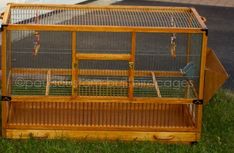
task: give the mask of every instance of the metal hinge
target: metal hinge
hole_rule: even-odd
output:
[[[1,96],[1,101],[11,101],[11,97],[9,96]]]
[[[195,99],[197,100],[193,100],[193,104],[200,105],[204,104],[203,103],[203,100],[199,99]]]

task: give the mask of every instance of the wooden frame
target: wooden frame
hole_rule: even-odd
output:
[[[6,39],[7,31],[5,27],[3,27],[2,38],[2,60],[1,58],[2,64],[1,62],[2,68],[2,96],[7,95],[8,95],[7,90],[7,78],[6,74],[7,76],[6,67],[7,62],[6,59],[6,49],[7,51],[6,43],[7,45]],[[7,111],[7,101],[2,101],[1,106],[2,104],[1,110],[2,108],[2,135],[5,136],[6,136],[7,117],[8,112]]]
[[[128,76],[128,70],[110,70],[92,69],[82,69],[79,71],[79,75],[86,75],[107,76],[105,75],[112,76]],[[13,74],[47,74],[47,73],[49,69],[44,69],[46,68],[40,69],[22,68],[13,68],[12,71]],[[181,77],[184,75],[179,71],[154,71],[155,75],[159,77],[168,77],[172,76],[177,77]],[[61,69],[55,70],[51,69],[51,72],[55,75],[71,75],[71,69]],[[153,71],[143,71],[135,70],[134,75],[134,76],[138,77],[147,76],[151,77],[152,76],[151,72]]]
[[[129,99],[133,99],[134,95],[133,96],[134,92],[134,75],[135,69],[134,71],[135,67],[134,69],[135,62],[135,58],[136,44],[136,34],[134,31],[132,34],[131,49],[131,55],[129,61],[129,81],[128,79],[129,83],[128,81],[129,87],[128,92],[129,96],[128,94]]]
[[[77,96],[78,78],[78,63],[76,47],[76,32],[72,32],[72,96]]]
[[[80,60],[130,60],[130,55],[126,54],[91,54],[77,53],[76,56],[77,59]]]
[[[198,28],[189,28],[185,29],[181,28],[153,28],[147,27],[149,28],[139,27],[123,27],[111,26],[113,27],[105,26],[76,26],[68,25],[70,26],[56,25],[39,25],[41,26],[35,25],[24,25],[10,24],[12,25],[8,25],[8,29],[11,30],[28,30],[47,31],[60,31],[60,30],[69,32],[76,31],[81,31],[100,32],[138,32],[155,33],[153,32],[162,33],[203,33],[203,30]]]
[[[75,5],[29,4],[8,4],[7,8],[4,14],[3,20],[2,45],[2,96],[11,96],[11,105],[23,103],[28,104],[46,102],[49,106],[55,103],[59,104],[67,102],[76,103],[104,103],[108,105],[108,103],[131,104],[162,104],[161,109],[164,110],[172,105],[184,105],[183,113],[187,116],[192,116],[186,105],[193,105],[194,98],[170,98],[162,96],[156,77],[183,77],[182,73],[178,71],[139,71],[134,68],[135,63],[136,41],[136,33],[144,32],[145,33],[184,33],[188,34],[188,39],[186,52],[187,56],[186,61],[189,62],[189,58],[191,46],[191,35],[196,33],[202,35],[202,45],[201,58],[199,88],[197,92],[194,87],[193,92],[197,93],[197,99],[202,100],[204,97],[204,85],[207,43],[207,28],[198,13],[194,8],[168,7],[150,7],[128,6],[117,6],[99,7]],[[6,59],[7,45],[7,31],[12,31],[15,30],[54,31],[62,31],[71,32],[72,50],[72,65],[71,69],[62,69],[58,70],[50,69],[37,69],[15,68],[10,69],[11,75],[28,73],[29,74],[47,74],[47,79],[46,92],[44,96],[24,96],[8,95],[7,86],[9,78],[7,80],[6,71],[7,63]],[[88,9],[101,9],[108,10],[115,9],[121,11],[125,11],[129,9],[134,9],[142,12],[157,11],[158,8],[160,11],[181,12],[189,12],[194,15],[200,25],[198,28],[186,27],[188,28],[174,27],[169,27],[115,26],[91,25],[60,25],[20,24],[13,24],[9,21],[11,14],[11,9],[22,7],[25,9],[31,8],[46,10],[53,9],[65,10]],[[135,128],[132,132],[132,126],[127,126],[123,128],[110,127],[101,129],[98,127],[80,127],[80,128],[68,126],[29,126],[24,127],[12,124],[8,124],[7,120],[9,111],[7,101],[2,101],[2,116],[3,136],[10,138],[20,138],[20,134],[23,138],[27,138],[31,132],[34,137],[43,138],[54,138],[58,136],[65,136],[73,138],[81,138],[85,137],[93,139],[95,138],[106,139],[104,138],[113,139],[120,138],[124,140],[153,140],[177,142],[189,142],[198,141],[200,138],[202,119],[202,105],[196,105],[196,117],[194,127],[190,128],[183,127],[177,128],[168,128],[164,127],[158,128],[145,127],[140,129]],[[98,32],[126,32],[131,33],[131,49],[129,54],[88,54],[80,53],[77,49],[77,32],[81,31]],[[95,82],[79,82],[78,78],[85,75],[94,76],[120,76],[128,77],[128,82],[101,82],[100,85],[105,86],[116,84],[117,85],[122,85],[128,88],[128,96],[124,97],[118,96],[83,96],[79,95],[79,85],[94,85]],[[106,60],[129,61],[129,70],[105,70],[79,69],[79,60]],[[142,85],[134,82],[135,77],[151,77],[154,83],[143,85],[155,89],[158,97],[134,97],[134,88]],[[55,85],[58,84],[71,84],[71,96],[53,96],[49,95],[49,91],[50,85]],[[71,81],[55,81],[51,80],[51,74],[56,75],[72,75]],[[138,110],[147,112],[147,108],[137,108]],[[70,108],[68,104],[64,109]]]

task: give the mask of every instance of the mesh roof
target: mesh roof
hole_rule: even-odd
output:
[[[202,28],[201,21],[196,17],[198,16],[194,10],[187,8],[182,8],[170,7],[172,8],[164,7],[130,7],[122,6],[100,7],[86,7],[77,5],[72,7],[66,6],[55,6],[57,7],[42,5],[38,5],[33,6],[25,5],[19,5],[15,4],[11,7],[10,12],[11,16],[8,19],[8,24],[28,24],[49,25],[76,25],[115,26],[143,27],[165,27],[188,28]]]

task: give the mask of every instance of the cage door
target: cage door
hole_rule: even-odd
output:
[[[205,77],[204,94],[204,99],[207,104],[208,102],[219,88],[222,86],[225,81],[226,80],[228,79],[228,75],[226,71],[221,63],[217,57],[212,49],[208,48],[207,51],[206,65],[205,72]]]

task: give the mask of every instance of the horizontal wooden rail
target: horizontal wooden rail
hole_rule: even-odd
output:
[[[127,77],[129,72],[127,71],[129,70],[116,70],[98,69],[79,69],[79,75],[98,76],[125,76]],[[49,69],[44,69],[38,68],[40,69],[30,68],[12,68],[12,74],[29,74],[46,75]],[[183,74],[179,71],[153,71],[154,75],[158,77],[183,77]],[[51,73],[54,75],[71,75],[71,69],[51,69]],[[151,77],[152,75],[151,71],[143,71],[135,70],[135,76],[138,77],[143,77],[147,76]]]
[[[49,139],[56,138],[64,137],[65,136],[71,138],[78,138],[86,140],[95,140],[93,139],[106,140],[107,138],[110,140],[131,140],[144,141],[148,140],[155,141],[161,141],[165,142],[167,140],[161,138],[167,138],[172,136],[174,137],[170,141],[178,143],[185,143],[198,141],[197,134],[196,132],[150,132],[128,131],[95,131],[97,130],[91,131],[87,131],[86,129],[82,131],[80,130],[39,130],[35,129],[31,130],[13,129],[8,129],[7,132],[7,136],[8,138],[27,139],[34,136],[38,138],[38,137],[42,138],[45,137]]]
[[[104,102],[108,103],[112,102],[127,103],[131,102],[132,103],[156,103],[175,104],[192,104],[194,99],[190,98],[156,98],[158,97],[149,98],[145,97],[141,98],[134,98],[131,100],[130,101],[128,97],[122,97],[98,96],[81,96],[77,97],[67,96],[32,96],[26,95],[28,96],[12,96],[12,102],[20,102],[18,103],[27,102],[31,103],[34,102],[69,102]]]
[[[77,59],[82,60],[127,60],[127,62],[130,58],[130,54],[91,54],[77,53],[76,56]]]
[[[115,131],[119,130],[124,131],[155,131],[167,131],[176,132],[174,131],[183,132],[196,131],[196,128],[192,127],[182,127],[184,128],[178,127],[139,127],[125,126],[123,125],[119,127],[115,127],[111,126],[107,127],[103,126],[82,126],[66,125],[68,126],[60,125],[62,126],[56,125],[29,125],[9,124],[9,129],[16,129],[18,128],[27,130],[29,129],[46,130],[50,129],[53,130],[57,129],[60,130],[94,130],[101,131],[105,130],[110,131]]]
[[[147,11],[148,9],[159,10],[180,11],[189,11],[192,9],[188,7],[176,7],[158,6],[125,6],[121,5],[107,6],[102,6],[82,5],[78,5],[60,4],[39,4],[21,3],[10,3],[11,8],[18,8],[27,9],[27,8],[31,9],[35,8],[36,9],[65,9],[69,10],[70,9],[118,9],[122,10],[135,9],[140,9],[145,10]]]
[[[40,25],[26,24],[22,25],[14,24],[9,24],[7,28],[9,30],[28,30],[47,31],[81,31],[100,32],[146,32],[153,33],[151,32],[170,33],[206,33],[200,28],[183,28],[159,27],[139,27],[119,26],[98,26],[78,25]]]

